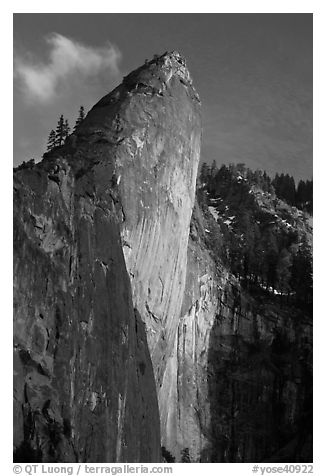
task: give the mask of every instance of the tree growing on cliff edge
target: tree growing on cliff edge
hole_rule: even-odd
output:
[[[70,133],[70,128],[69,123],[67,119],[65,119],[63,115],[61,115],[58,121],[57,125],[56,130],[52,129],[49,134],[47,146],[47,152],[48,152],[54,149],[55,147],[63,145]]]
[[[67,119],[65,119],[64,126],[64,141],[66,140],[70,133],[70,128],[69,123]]]
[[[305,180],[307,181],[300,180],[296,191],[296,205],[297,207],[307,211],[308,213],[312,214],[313,210],[313,184],[312,180]]]
[[[61,115],[58,121],[55,134],[56,134],[56,146],[60,146],[63,145],[65,138],[65,122],[64,117],[61,113]]]
[[[47,151],[51,151],[56,145],[56,134],[54,130],[52,129],[49,134],[47,146]]]
[[[85,116],[84,106],[80,106],[79,113],[79,114],[76,121],[73,131],[75,132],[80,123],[84,120]]]

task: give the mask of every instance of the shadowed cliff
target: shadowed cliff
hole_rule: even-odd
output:
[[[290,294],[286,296],[253,282],[237,278],[230,270],[230,232],[236,230],[237,220],[243,217],[240,207],[230,210],[228,199],[218,201],[207,197],[208,205],[196,203],[192,217],[188,250],[187,277],[181,314],[173,352],[168,362],[163,385],[164,392],[169,401],[168,419],[173,424],[174,432],[167,436],[162,434],[164,446],[177,461],[204,462],[312,462],[312,326],[311,303],[304,306],[302,302],[302,285],[298,289],[299,295]],[[311,229],[306,218],[302,217],[298,211],[276,201],[255,188],[259,211],[267,214],[266,220],[272,224],[271,233],[283,242],[296,236],[297,244],[290,244],[294,253],[303,253],[311,240]],[[275,211],[272,199],[279,209],[278,222],[275,224]],[[234,246],[241,257],[239,238]],[[227,241],[223,233],[223,227],[228,228]],[[280,212],[281,207],[287,215],[287,221]],[[231,230],[229,216],[232,216],[233,225]],[[300,276],[295,275],[295,285]],[[215,207],[220,203],[218,213]],[[247,213],[251,209],[245,206]]]

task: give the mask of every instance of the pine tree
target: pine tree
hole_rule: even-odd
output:
[[[306,183],[306,209],[311,215],[313,212],[313,181],[311,180],[307,180]]]
[[[74,132],[75,132],[80,123],[84,120],[85,116],[84,106],[80,106],[78,118],[77,118],[74,128]]]
[[[291,205],[296,205],[296,195],[297,195],[294,178],[288,174],[283,174],[283,173],[279,176],[277,173],[272,183],[274,187],[277,197]]]
[[[217,172],[217,169],[216,160],[214,159],[211,165],[210,172],[212,180],[215,176]]]
[[[47,147],[47,151],[51,151],[56,145],[56,134],[54,130],[52,129],[50,132],[48,139]]]
[[[293,177],[291,176],[289,176],[288,181],[288,202],[291,206],[295,206],[295,202],[296,190],[295,181]]]
[[[302,208],[305,200],[305,196],[306,186],[305,182],[302,180],[300,180],[296,191],[296,204],[298,208]]]
[[[56,134],[56,146],[60,146],[63,145],[65,138],[65,121],[63,115],[61,115],[58,122],[55,134]]]
[[[276,196],[279,196],[279,188],[280,178],[278,173],[276,173],[275,177],[272,182],[272,184],[274,188]]]
[[[67,118],[64,123],[64,140],[66,140],[70,133],[70,128]]]
[[[201,167],[200,176],[200,180],[201,184],[207,184],[208,179],[209,177],[210,171],[209,167],[206,162],[203,162],[202,166]]]
[[[305,238],[300,244],[298,252],[292,258],[292,267],[291,286],[296,294],[296,299],[299,304],[304,306],[312,304],[313,292],[313,276],[312,257],[312,253],[311,246],[307,242]]]

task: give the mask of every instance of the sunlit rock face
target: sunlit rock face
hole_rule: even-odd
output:
[[[44,162],[31,169],[25,169],[15,173],[14,276],[14,433],[15,457],[17,461],[107,462],[160,461],[160,439],[158,410],[154,379],[143,322],[133,307],[129,279],[125,266],[120,237],[119,224],[112,199],[97,193],[96,168],[81,176],[73,172],[66,159],[59,157]],[[101,177],[110,184],[110,176],[101,168]]]
[[[195,193],[195,184],[200,151],[201,129],[200,102],[183,59],[178,53],[174,52],[157,58],[132,73],[124,79],[123,84],[99,102],[88,115],[78,132],[78,142],[88,144],[95,139],[107,144],[107,155],[113,158],[114,177],[121,205],[123,250],[131,281],[134,306],[145,321],[148,341],[156,380],[161,412],[164,413],[168,402],[160,390],[167,360],[172,351],[179,319],[185,284],[189,227]]]

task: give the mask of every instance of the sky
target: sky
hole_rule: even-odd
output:
[[[31,158],[40,159],[45,150],[49,131],[56,126],[60,114],[64,115],[73,127],[81,104],[88,110],[104,95],[118,85],[126,74],[157,54],[176,49],[185,56],[195,87],[201,98],[203,115],[203,134],[201,160],[210,163],[215,159],[217,164],[242,162],[253,169],[260,168],[272,175],[278,172],[290,173],[296,180],[312,178],[312,14],[182,14],[14,14],[14,165]]]

